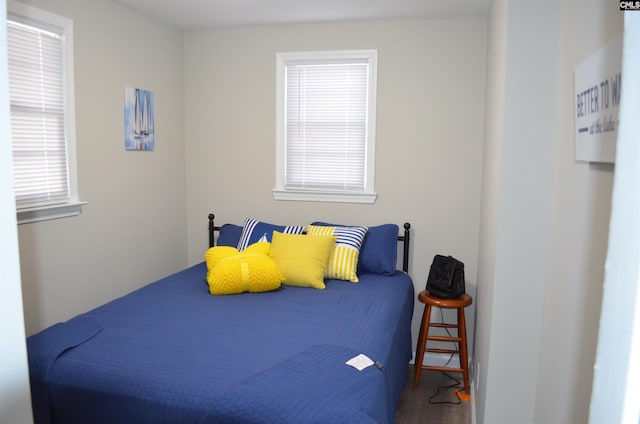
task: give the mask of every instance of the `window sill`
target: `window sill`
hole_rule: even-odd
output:
[[[80,214],[82,210],[82,206],[87,204],[89,202],[78,201],[62,204],[30,208],[17,211],[17,220],[18,224],[23,224],[55,219],[76,216]]]
[[[334,202],[343,203],[355,203],[374,204],[377,197],[377,193],[336,192],[324,191],[287,190],[281,189],[275,189],[272,191],[275,200],[294,201]]]

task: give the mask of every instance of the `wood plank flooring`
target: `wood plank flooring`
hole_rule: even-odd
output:
[[[417,391],[413,391],[413,368],[411,364],[407,370],[407,378],[396,412],[396,424],[471,424],[471,401],[460,401],[455,394],[456,388],[445,388],[456,382],[441,372],[427,371],[422,371]],[[456,373],[450,373],[451,376],[460,379],[462,374]],[[437,392],[437,396],[429,401]],[[457,386],[462,388],[462,382]],[[436,403],[438,402],[453,402],[451,403]]]

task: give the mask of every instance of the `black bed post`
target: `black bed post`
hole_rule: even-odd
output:
[[[215,245],[214,236],[214,230],[215,228],[214,223],[214,219],[215,217],[213,213],[208,214],[209,224],[209,247],[213,247]]]
[[[403,250],[404,248],[403,255],[403,271],[408,273],[409,255],[410,228],[410,223],[406,222],[404,225],[404,237]]]

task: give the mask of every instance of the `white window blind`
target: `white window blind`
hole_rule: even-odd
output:
[[[375,51],[339,51],[327,52],[284,53],[278,55],[278,155],[276,188],[273,195],[278,199],[291,200],[314,200],[370,202],[376,199],[373,190],[373,169],[375,130]],[[365,193],[365,198],[356,198]]]
[[[7,43],[14,191],[16,199],[17,220],[19,224],[78,215],[84,203],[78,197],[75,146],[74,82],[73,65],[73,22],[69,19],[14,0],[7,0]]]
[[[65,125],[64,84],[63,29],[52,25],[9,14],[7,31],[11,114],[11,127],[13,151],[14,177],[14,187],[17,209],[41,205],[68,202],[70,198],[70,188]]]
[[[365,186],[366,125],[367,115],[367,64],[364,60],[352,63],[300,64],[287,66],[286,113],[286,188],[311,188],[364,191]]]

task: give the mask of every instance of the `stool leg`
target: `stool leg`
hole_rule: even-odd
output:
[[[463,371],[464,387],[465,392],[468,396],[470,394],[469,387],[468,359],[467,343],[466,324],[464,310],[463,306],[458,309],[458,326],[459,336],[461,339],[459,348],[460,354],[461,367]]]
[[[414,379],[413,390],[416,391],[419,381],[422,368],[424,354],[427,341],[427,337],[429,330],[430,317],[432,306],[430,305],[426,305],[423,315],[420,330],[418,342],[417,344],[416,355],[414,363]]]

